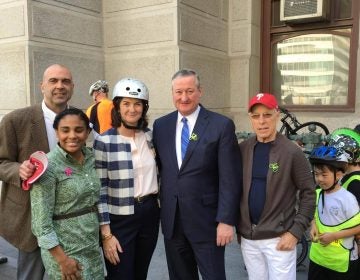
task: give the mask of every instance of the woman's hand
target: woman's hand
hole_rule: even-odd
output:
[[[79,262],[74,259],[70,258],[71,257],[66,257],[65,259],[59,262],[60,270],[62,274],[62,280],[81,280],[82,278],[81,274],[82,268],[82,267]]]
[[[53,248],[49,249],[49,251],[51,254],[55,259],[59,265],[62,276],[61,280],[80,280],[82,279],[81,272],[83,268],[81,264],[76,260],[66,255],[64,251],[60,245],[58,245]]]
[[[120,263],[119,251],[121,254],[123,251],[119,242],[115,236],[111,235],[111,237],[106,239],[103,239],[102,241],[103,247],[103,251],[105,256],[108,261],[114,265]]]

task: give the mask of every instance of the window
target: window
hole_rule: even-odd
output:
[[[358,34],[359,5],[357,0],[324,0],[328,5],[328,13],[326,19],[315,22],[288,23],[280,21],[280,0],[263,0],[262,5],[263,21],[262,21],[261,90],[265,92],[271,92],[275,94],[280,104],[292,110],[313,111],[354,111],[355,102],[356,74],[356,65]],[[304,0],[294,0],[293,2],[300,1]]]

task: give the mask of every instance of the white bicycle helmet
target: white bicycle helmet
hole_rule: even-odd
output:
[[[116,83],[116,84],[113,91],[113,99],[117,97],[124,97],[135,98],[144,100],[148,101],[149,99],[149,92],[145,84],[141,81],[136,79],[130,78],[124,78]]]
[[[90,86],[89,91],[89,95],[92,96],[93,92],[101,90],[102,92],[107,93],[109,90],[108,83],[104,80],[98,80]]]

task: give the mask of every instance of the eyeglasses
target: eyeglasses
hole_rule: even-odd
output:
[[[269,111],[268,113],[256,114],[257,113],[252,114],[254,113],[249,113],[250,118],[254,120],[258,120],[262,117],[264,119],[268,119],[272,118],[275,114],[275,112],[270,113]]]

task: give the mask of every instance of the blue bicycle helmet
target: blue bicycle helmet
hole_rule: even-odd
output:
[[[347,156],[343,150],[335,147],[333,146],[327,146],[323,145],[321,146],[315,147],[312,151],[309,157],[309,160],[312,165],[321,164],[328,165],[340,170],[345,171],[346,165],[348,162]]]

